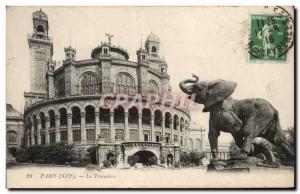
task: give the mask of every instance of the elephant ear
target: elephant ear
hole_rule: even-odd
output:
[[[206,101],[204,105],[207,107],[212,105],[227,98],[233,93],[235,89],[237,84],[235,82],[222,80],[219,80],[221,79],[210,82],[208,85],[208,89],[207,94],[208,96]]]

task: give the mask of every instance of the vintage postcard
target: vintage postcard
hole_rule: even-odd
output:
[[[96,188],[100,189],[133,188],[194,188],[198,189],[217,188],[295,188],[295,160],[294,111],[295,23],[293,6],[282,6],[172,7],[81,7],[37,6],[31,7],[7,6],[6,11],[6,153],[6,187],[10,189],[35,188]]]

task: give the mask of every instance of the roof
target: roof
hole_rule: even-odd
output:
[[[40,9],[41,10],[37,11],[34,12],[32,17],[36,19],[44,20],[48,20],[48,18],[46,14]]]
[[[22,117],[22,114],[17,111],[11,104],[6,104],[6,116],[9,117]]]
[[[120,54],[127,60],[129,59],[129,55],[126,49],[122,48],[122,47],[109,44],[105,42],[104,43],[100,43],[102,44],[98,46],[92,50],[91,57],[91,58],[95,59],[100,57],[99,56],[101,52],[103,46],[109,46],[110,50],[110,52],[115,52]]]
[[[160,42],[159,37],[153,33],[151,32],[152,33],[148,36],[147,41],[156,42]]]

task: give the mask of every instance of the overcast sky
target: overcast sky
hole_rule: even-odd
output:
[[[255,7],[226,7],[216,7],[212,8],[206,7],[191,7],[187,8],[173,7],[150,7],[146,8],[118,7],[42,7],[43,11],[48,15],[49,25],[49,35],[53,38],[54,48],[54,58],[59,66],[64,58],[64,48],[70,44],[77,50],[77,60],[90,58],[92,49],[105,40],[105,33],[109,32],[115,36],[112,40],[114,45],[119,45],[128,50],[131,61],[136,61],[136,51],[151,32],[159,36],[161,42],[160,53],[167,61],[171,78],[170,83],[174,92],[180,92],[178,84],[183,79],[190,78],[192,73],[198,74],[201,80],[207,80],[222,79],[234,81],[238,84],[232,98],[242,99],[247,98],[263,98],[271,102],[279,112],[282,127],[286,128],[294,125],[294,82],[293,49],[288,54],[288,61],[283,63],[249,62],[246,48],[249,34],[249,14],[253,13],[270,12],[272,11]],[[30,64],[27,34],[33,32],[32,19],[32,12],[40,9],[40,7],[8,7],[7,13],[7,103],[11,103],[19,111],[24,105],[23,92],[29,90],[29,70]],[[208,113],[202,113],[203,106],[199,105],[196,110],[191,112],[192,119],[204,127],[208,128]]]

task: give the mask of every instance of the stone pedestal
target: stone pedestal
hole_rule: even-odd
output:
[[[279,168],[279,165],[275,163],[268,162],[258,158],[254,157],[250,157],[246,159],[232,159],[215,161],[211,161],[211,162],[207,167],[207,171],[210,172],[250,172],[251,169],[264,168]]]
[[[98,140],[98,151],[97,149],[98,153],[98,159],[99,167],[102,167],[103,166],[103,162],[105,159],[105,145],[104,147],[105,139],[102,137],[101,136]]]

